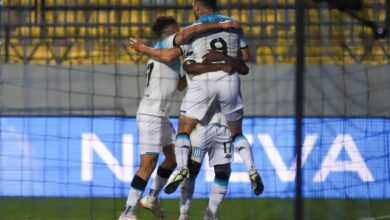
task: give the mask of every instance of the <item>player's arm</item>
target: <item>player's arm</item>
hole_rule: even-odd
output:
[[[187,83],[186,76],[184,75],[180,77],[179,80],[177,87],[177,90],[182,91],[187,87]]]
[[[180,45],[184,43],[184,42],[188,40],[195,35],[199,34],[206,31],[213,29],[217,29],[222,28],[224,29],[233,28],[237,29],[240,28],[239,23],[238,21],[233,20],[229,21],[228,21],[216,23],[203,23],[190,26],[184,29],[183,29],[176,34],[175,37],[174,41],[175,45]]]
[[[240,51],[241,59],[245,62],[249,61],[250,57],[250,52],[248,47],[244,47],[246,48],[241,48]]]
[[[249,72],[249,67],[245,64],[244,60],[240,59],[233,59],[229,61],[228,62],[228,63],[234,70],[238,72],[238,74],[243,75],[247,75]]]
[[[233,67],[226,63],[199,63],[193,60],[188,60],[183,63],[183,67],[185,71],[189,74],[194,75],[198,75],[209,72],[222,71],[226,72],[230,74],[233,73]]]
[[[132,48],[138,52],[144,53],[148,55],[154,59],[161,62],[168,63],[173,61],[181,56],[181,49],[177,47],[168,49],[157,49],[149,47],[142,42],[142,41],[138,39],[130,38],[129,40],[129,44]]]
[[[240,49],[238,51],[238,55],[244,62],[248,62],[250,59],[250,53],[249,46],[242,30],[243,29],[238,30],[240,31]]]
[[[236,71],[241,75],[246,75],[249,73],[249,69],[244,60],[240,57],[233,57],[229,56],[224,53],[213,50],[211,50],[204,56],[203,57],[203,63],[210,63],[215,62],[224,61],[228,64]]]

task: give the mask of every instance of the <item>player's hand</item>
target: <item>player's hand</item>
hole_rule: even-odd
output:
[[[231,20],[229,21],[221,22],[222,28],[225,29],[232,28],[236,29],[240,29],[240,26],[239,21],[235,20]]]
[[[132,48],[138,52],[142,52],[142,49],[145,45],[143,41],[137,38],[138,39],[133,38],[129,38],[129,44],[131,48]]]
[[[224,72],[228,73],[229,75],[234,73],[235,72],[232,66],[228,64],[224,63],[225,64],[220,64],[222,65],[222,69],[220,69]]]
[[[215,50],[208,50],[208,53],[206,54],[202,57],[203,59],[203,63],[210,63],[220,61],[225,61],[225,57],[226,57],[224,53],[223,52],[219,52]]]

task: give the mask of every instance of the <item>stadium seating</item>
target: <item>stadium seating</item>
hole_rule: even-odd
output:
[[[37,5],[34,4],[35,0],[3,0],[3,7],[14,7],[7,12],[14,13],[23,18],[18,20],[16,24],[9,29],[9,42],[13,42],[13,47],[20,51],[28,51],[40,42],[44,45],[51,45],[51,49],[40,46],[27,58],[21,53],[17,55],[9,45],[1,44],[1,51],[9,50],[7,62],[42,62],[51,63],[66,62],[70,63],[106,62],[145,62],[147,57],[141,57],[128,48],[124,50],[129,36],[138,36],[152,44],[154,36],[149,27],[155,17],[163,15],[173,15],[182,26],[190,24],[194,19],[190,6],[191,0],[168,0],[164,1],[150,0],[37,0]],[[253,52],[257,54],[256,63],[264,63],[293,62],[294,58],[295,26],[294,27],[295,11],[290,7],[294,4],[293,0],[272,0],[267,1],[253,0],[222,0],[218,3],[222,9],[221,13],[230,16],[239,21],[253,48]],[[342,57],[344,62],[355,62],[359,56],[364,60],[379,62],[390,53],[384,49],[383,44],[359,48],[355,45],[363,45],[372,38],[372,30],[363,26],[356,21],[336,10],[316,7],[307,9],[307,14],[306,37],[307,43],[306,54],[308,62],[319,62],[318,57],[338,61],[332,57]],[[385,18],[385,11],[375,8],[366,10],[367,16],[379,20]],[[57,42],[63,42],[63,45],[70,45],[69,56],[56,57],[47,51],[60,51],[65,49]],[[120,51],[102,49],[100,45],[109,45],[113,42],[121,42]],[[354,50],[346,52],[345,45],[353,45]],[[332,42],[321,42],[320,36],[325,36]],[[376,4],[385,4],[384,0],[376,1]],[[92,41],[94,46],[82,45]],[[147,8],[154,6],[153,11]],[[20,47],[28,47],[24,50]]]

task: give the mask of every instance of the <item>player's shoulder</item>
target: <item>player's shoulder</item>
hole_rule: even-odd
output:
[[[174,42],[175,34],[173,34],[163,39],[156,42],[154,46],[155,49],[168,49],[173,47]]]
[[[195,24],[198,23],[211,23],[222,22],[226,21],[233,20],[233,19],[227,16],[222,15],[218,13],[213,13],[208,15],[200,17],[196,22],[195,20]]]

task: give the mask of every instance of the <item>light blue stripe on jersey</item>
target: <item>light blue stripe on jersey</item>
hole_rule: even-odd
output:
[[[172,48],[172,40],[173,40],[171,36],[168,37],[162,40],[156,42],[153,48],[158,49],[165,49]],[[179,73],[180,73],[181,65],[180,60],[181,59],[177,58],[169,64],[168,65],[175,71]]]
[[[195,20],[194,24],[205,23],[215,23],[219,22],[228,21],[232,20],[232,18],[224,16],[220,14],[216,13],[214,13],[200,17],[196,22]]]
[[[221,180],[217,178],[214,178],[214,183],[215,183],[221,186],[226,186],[224,187],[228,186],[228,181]]]
[[[170,48],[171,43],[169,39],[171,38],[169,37],[166,38],[162,40],[157,41],[154,46],[153,48],[158,49],[163,49]]]
[[[209,23],[216,23],[221,22],[234,20],[232,18],[225,16],[222,15],[217,13],[211,13],[213,14],[206,15],[201,17],[196,21],[192,24]],[[240,36],[241,39],[243,37],[243,33],[242,30],[238,30],[230,28],[232,29],[230,31],[234,32]]]
[[[241,140],[247,140],[245,136],[243,135],[237,135],[234,139],[233,144],[234,144]]]

